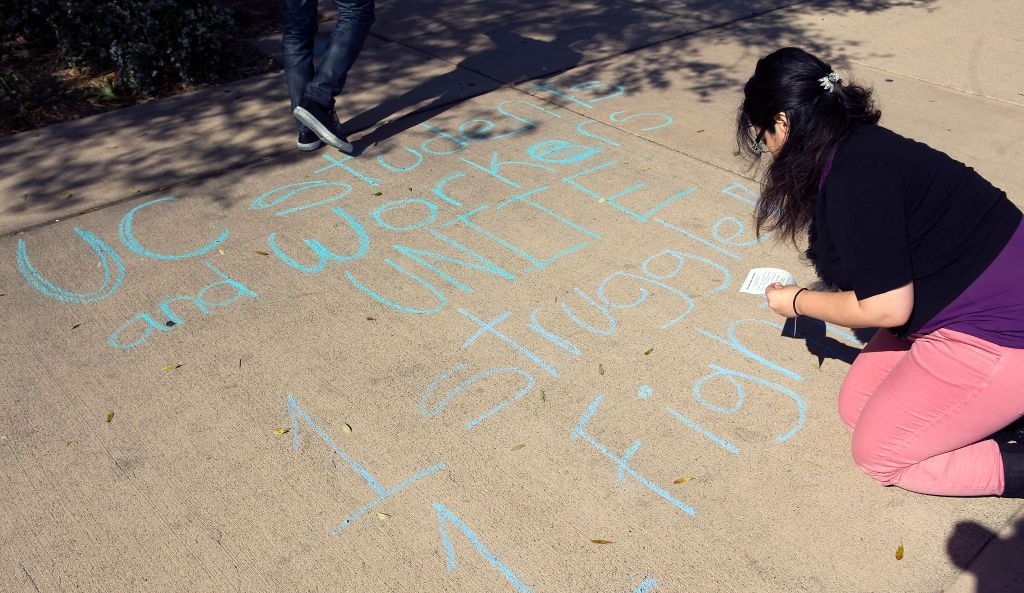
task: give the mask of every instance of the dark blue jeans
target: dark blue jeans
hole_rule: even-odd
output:
[[[285,77],[288,85],[292,111],[305,97],[326,106],[333,106],[335,96],[342,92],[348,72],[361,51],[367,34],[374,20],[374,0],[333,0],[339,14],[328,44],[321,56],[318,66],[314,69],[313,58],[315,37],[317,30],[317,0],[283,0],[283,56]],[[302,131],[304,127],[296,121],[297,128]]]

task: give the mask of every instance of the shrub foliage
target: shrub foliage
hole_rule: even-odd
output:
[[[199,0],[7,0],[0,0],[4,21],[0,30],[5,45],[20,36],[31,48],[54,48],[65,65],[97,72],[115,70],[120,87],[134,94],[145,96],[160,86],[182,82],[193,83],[209,80],[229,66],[228,44],[234,40],[234,17],[226,8]]]

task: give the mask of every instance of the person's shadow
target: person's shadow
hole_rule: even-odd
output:
[[[784,337],[804,340],[807,350],[818,359],[819,367],[828,358],[839,360],[851,365],[862,349],[847,344],[827,335],[827,328],[825,322],[809,317],[801,317],[797,320],[787,319],[780,334]],[[867,343],[875,333],[876,329],[857,329],[852,331],[857,340],[863,343]]]
[[[444,75],[429,80],[358,115],[343,123],[342,130],[346,135],[351,135],[384,123],[353,142],[357,155],[370,147],[428,120],[450,108],[475,97],[486,94],[506,85],[563,71],[576,66],[582,58],[582,54],[570,47],[569,40],[558,38],[551,41],[543,41],[519,35],[511,27],[493,29],[485,32],[493,46],[485,51],[474,53],[458,63],[457,67]],[[414,110],[394,120],[385,121],[391,116],[415,105]],[[475,74],[467,80],[465,70]],[[517,22],[513,27],[520,27],[525,23]]]
[[[1006,539],[999,538],[998,534],[974,521],[964,521],[957,524],[947,541],[947,552],[953,564],[966,571],[974,574],[977,582],[975,593],[1020,593],[1024,588],[1024,517],[1017,521],[1012,535]]]

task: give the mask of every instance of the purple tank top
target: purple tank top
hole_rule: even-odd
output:
[[[962,293],[920,329],[918,333],[924,334],[943,328],[954,330],[1009,348],[1024,348],[1024,224],[1021,224],[1001,252],[983,273]]]

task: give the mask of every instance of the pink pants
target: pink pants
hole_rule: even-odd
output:
[[[1004,491],[1004,473],[997,443],[988,437],[1024,415],[1024,349],[1007,348],[960,332],[942,329],[910,339],[900,339],[881,329],[857,357],[843,383],[839,397],[839,411],[844,422],[853,430],[852,449],[856,464],[879,482],[926,494],[956,496],[999,495]]]

